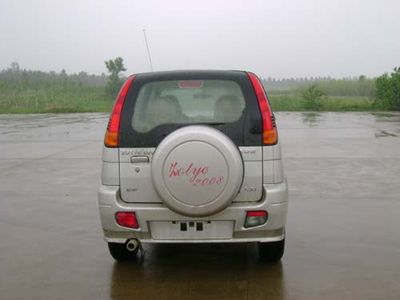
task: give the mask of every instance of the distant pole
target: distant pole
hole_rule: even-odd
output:
[[[147,38],[145,29],[143,29],[144,38],[147,50],[148,57],[150,65],[150,70],[153,71],[153,66],[152,62],[151,55],[149,47]]]

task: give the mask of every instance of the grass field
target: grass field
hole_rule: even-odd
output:
[[[109,112],[113,104],[113,99],[106,95],[104,86],[58,86],[40,87],[36,89],[29,88],[11,89],[0,89],[0,113],[62,113],[85,112]],[[367,97],[357,96],[325,96],[320,100],[315,107],[307,106],[301,95],[295,92],[277,93],[272,92],[268,94],[274,111],[364,111],[383,110],[375,105],[373,100]]]
[[[105,95],[104,87],[88,86],[69,86],[65,87],[59,86],[54,86],[46,88],[42,87],[36,89],[22,89],[18,90],[8,89],[4,89],[0,90],[0,113],[61,113],[84,112],[108,112],[112,109],[113,100]]]
[[[109,112],[112,108],[114,100],[109,88],[110,84],[109,78],[103,74],[101,75],[89,74],[83,71],[76,74],[67,74],[64,70],[59,73],[20,69],[19,66],[12,66],[8,69],[0,70],[0,113],[62,113],[85,112]],[[379,100],[374,100],[377,94],[376,86],[377,78],[369,78],[362,76],[338,79],[327,77],[307,78],[284,78],[278,79],[270,78],[261,80],[266,89],[274,111],[381,111],[400,108],[398,104],[394,105],[386,100],[382,101],[384,94]]]
[[[273,94],[268,96],[272,107],[274,111],[343,111],[365,111],[382,110],[374,105],[374,101],[368,97],[356,96],[326,96],[319,100],[317,106],[313,107],[308,107],[305,102],[301,95],[293,94],[280,95],[278,94]]]

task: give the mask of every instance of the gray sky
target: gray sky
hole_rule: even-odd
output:
[[[106,72],[104,60],[118,56],[123,57],[128,70],[126,74],[148,71],[149,67],[142,29],[146,28],[155,70],[184,69],[196,68],[207,69],[244,69],[253,71],[264,77],[280,77],[329,76],[336,77],[364,75],[375,76],[392,70],[396,65],[400,65],[400,0],[349,0],[259,1],[255,0],[239,1],[204,0],[200,1],[178,0],[159,1],[147,0],[138,1],[110,0],[0,0],[0,69],[6,68],[15,60],[22,68],[40,70],[54,70],[58,72],[64,68],[70,73],[84,70],[90,73]]]

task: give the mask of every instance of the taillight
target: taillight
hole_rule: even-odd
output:
[[[247,211],[246,213],[246,217],[244,225],[245,228],[248,228],[258,226],[265,224],[268,218],[268,214],[267,211]]]
[[[105,136],[104,143],[106,147],[119,147],[119,133],[121,114],[122,109],[129,89],[135,77],[134,75],[128,78],[123,85],[120,90],[117,97],[108,123],[107,130]]]
[[[261,113],[263,124],[263,141],[264,145],[273,145],[277,143],[278,139],[278,135],[274,117],[266,94],[261,82],[257,76],[253,73],[247,72],[248,76],[251,82],[258,101],[258,103]]]
[[[120,226],[137,229],[138,227],[139,229],[139,224],[137,220],[135,212],[117,212],[115,215],[116,221]]]

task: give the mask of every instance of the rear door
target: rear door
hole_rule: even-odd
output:
[[[262,134],[262,123],[256,97],[246,73],[237,71],[222,72],[214,71],[169,72],[142,74],[137,75],[129,92],[123,109],[120,132],[120,173],[121,195],[124,202],[149,203],[158,203],[162,202],[154,188],[151,178],[151,164],[153,153],[160,142],[168,135],[177,129],[185,126],[197,124],[210,126],[222,132],[231,139],[241,152],[244,166],[243,182],[239,193],[233,202],[251,202],[260,200],[262,196],[263,167]],[[202,153],[193,153],[194,156]]]

